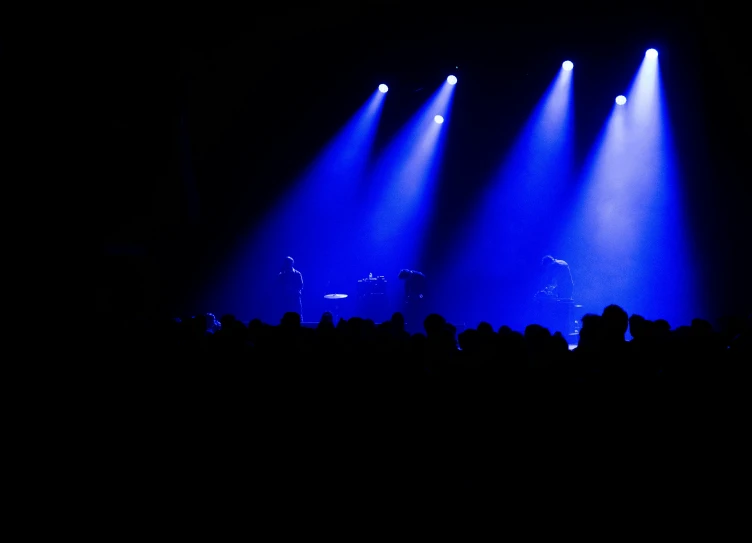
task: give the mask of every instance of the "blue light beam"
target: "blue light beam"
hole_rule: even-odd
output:
[[[304,318],[319,318],[323,312],[320,298],[331,281],[330,272],[339,268],[351,249],[349,235],[355,215],[354,203],[358,185],[366,173],[386,94],[377,89],[290,188],[253,228],[237,240],[237,251],[223,266],[221,273],[210,283],[218,285],[208,298],[216,312],[233,314],[247,318],[259,317],[273,323],[278,322],[281,315],[275,314],[274,283],[282,258],[291,254],[304,275]]]
[[[607,304],[618,303],[630,313],[637,313],[651,319],[664,318],[676,324],[688,323],[701,309],[694,305],[694,279],[687,245],[680,178],[661,88],[657,56],[646,55],[634,79],[623,105],[615,105],[582,175],[583,195],[561,240],[561,252],[568,255],[575,283],[575,296],[587,311],[600,312]]]
[[[367,266],[384,270],[384,275],[395,275],[400,268],[417,266],[414,260],[427,223],[433,210],[436,179],[443,154],[445,134],[449,124],[449,114],[455,85],[446,80],[430,99],[403,127],[380,156],[370,176],[371,182],[367,206],[371,208],[365,217],[362,238]],[[442,123],[435,122],[438,115],[444,119]]]
[[[443,265],[442,291],[456,294],[456,299],[447,299],[446,313],[454,319],[474,323],[481,319],[489,321],[495,326],[503,324],[520,327],[529,324],[520,310],[520,305],[532,297],[535,287],[530,282],[530,268],[535,270],[554,228],[555,209],[569,181],[573,158],[573,71],[562,66],[528,118],[523,128],[481,196],[477,209],[465,225],[460,228],[446,253],[449,259]],[[473,287],[479,283],[493,286],[480,297]],[[465,291],[457,285],[468,285],[469,290]]]

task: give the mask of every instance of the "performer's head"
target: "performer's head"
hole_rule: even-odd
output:
[[[294,263],[294,259],[292,257],[288,256],[283,261],[282,265],[282,269],[288,270],[293,268]]]
[[[403,269],[399,272],[398,277],[400,279],[406,279],[412,275],[412,271],[408,269]]]

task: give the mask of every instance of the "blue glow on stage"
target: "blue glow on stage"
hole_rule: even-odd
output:
[[[575,298],[589,311],[600,313],[607,304],[620,304],[629,314],[636,313],[650,319],[665,318],[672,323],[686,323],[701,312],[694,288],[694,271],[687,240],[689,233],[685,223],[682,178],[677,164],[661,86],[657,55],[646,54],[623,105],[615,105],[581,175],[582,192],[568,226],[563,229],[557,250],[570,263],[575,284]]]
[[[455,86],[446,81],[440,87],[390,141],[387,147],[380,155],[370,173],[366,199],[359,207],[362,211],[363,225],[360,234],[359,250],[362,269],[372,270],[396,282],[396,276],[401,268],[420,269],[420,263],[416,261],[428,221],[433,211],[437,177],[442,160],[445,134],[450,124],[450,110]],[[443,123],[436,122],[437,116],[442,116]]]
[[[275,280],[283,258],[290,254],[295,260],[295,267],[302,272],[304,281],[303,309],[304,317],[319,318],[324,309],[323,296],[328,289],[334,292],[340,287],[339,282],[353,272],[350,262],[354,251],[352,234],[354,221],[359,221],[358,190],[366,176],[373,145],[386,94],[377,89],[311,164],[269,210],[265,217],[253,224],[249,233],[240,236],[235,245],[237,249],[213,280],[209,298],[218,313],[232,313],[239,316],[259,316],[272,323],[278,322],[281,316],[278,310]]]
[[[549,87],[543,94],[496,173],[489,180],[473,214],[464,226],[458,229],[456,236],[446,251],[448,260],[444,264],[445,273],[441,279],[442,290],[447,293],[445,313],[471,323],[483,318],[495,327],[505,324],[512,326],[523,326],[534,294],[540,257],[547,253],[553,233],[560,227],[560,214],[558,207],[568,187],[573,163],[573,71],[561,67]],[[457,285],[468,285],[464,289]]]

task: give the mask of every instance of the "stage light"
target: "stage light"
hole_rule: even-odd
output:
[[[434,120],[437,124],[441,124],[444,122],[444,118],[440,115],[436,115],[434,118]]]
[[[616,97],[615,101],[617,105],[623,105],[625,104],[627,100],[625,96],[621,95],[620,95]]]
[[[447,82],[452,85],[453,85],[457,83],[457,79],[455,76],[451,75],[447,77]]]
[[[658,55],[658,53],[656,49],[651,48],[647,50],[645,54],[646,58],[651,59],[656,59]]]
[[[385,93],[388,91],[388,86],[384,84],[380,84],[378,88],[380,92]]]
[[[571,71],[573,68],[573,63],[570,61],[564,61],[562,65],[562,68],[566,71]]]

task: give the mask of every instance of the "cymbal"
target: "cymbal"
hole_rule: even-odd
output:
[[[348,295],[346,294],[328,294],[323,297],[326,299],[343,299],[348,297]]]

